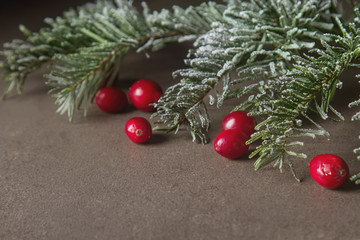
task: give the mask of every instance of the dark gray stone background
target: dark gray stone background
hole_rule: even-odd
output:
[[[180,131],[178,135],[155,133],[150,143],[143,145],[134,144],[125,136],[124,127],[127,120],[135,116],[149,117],[150,114],[131,109],[124,114],[110,115],[101,112],[95,105],[91,106],[89,115],[86,119],[79,113],[72,124],[66,118],[55,113],[54,99],[49,96],[42,75],[48,70],[45,68],[29,77],[22,96],[13,95],[6,101],[0,103],[0,239],[179,239],[360,239],[359,219],[360,207],[360,187],[348,183],[339,190],[330,190],[323,188],[313,181],[308,170],[308,163],[312,157],[324,153],[333,153],[342,157],[348,162],[352,174],[360,170],[360,163],[355,160],[352,149],[360,145],[358,138],[360,123],[350,122],[350,117],[356,110],[347,108],[348,101],[356,99],[360,89],[354,76],[357,71],[349,71],[343,74],[344,87],[337,95],[334,105],[343,112],[347,119],[344,124],[330,121],[322,123],[332,134],[331,140],[320,137],[314,140],[308,140],[302,150],[308,154],[309,159],[295,161],[296,170],[303,183],[296,183],[287,167],[281,175],[277,169],[269,167],[257,172],[253,171],[253,161],[248,159],[228,160],[219,156],[213,149],[213,141],[220,132],[220,121],[237,102],[231,102],[221,110],[210,109],[213,125],[209,134],[211,141],[206,145],[192,143],[187,131]],[[159,82],[165,88],[176,82],[171,77],[172,71],[184,67],[183,63],[189,44],[173,44],[147,59],[142,55],[131,54],[125,59],[120,76],[119,87],[126,87],[131,81],[142,78],[149,78]],[[22,22],[34,31],[43,26],[42,19],[47,16],[55,16],[69,7],[86,1],[3,1],[0,11],[0,43],[22,36],[16,28]],[[177,4],[184,6],[189,3],[197,4],[202,1],[167,1],[153,0],[148,3],[154,10]],[[0,82],[0,91],[4,90],[6,85]]]

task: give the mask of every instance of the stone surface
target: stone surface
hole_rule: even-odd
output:
[[[237,102],[231,102],[221,110],[210,109],[213,125],[209,135],[211,143],[204,145],[192,143],[187,131],[180,131],[177,135],[156,133],[150,143],[142,145],[133,144],[126,136],[124,129],[126,121],[132,117],[141,116],[148,118],[151,114],[131,109],[123,114],[104,114],[93,104],[86,119],[78,113],[73,123],[69,123],[66,117],[55,113],[54,99],[47,94],[49,88],[45,86],[42,76],[48,69],[44,69],[30,76],[21,96],[12,95],[9,99],[0,103],[0,239],[87,239],[307,239],[360,239],[359,219],[360,205],[360,188],[349,183],[339,190],[330,190],[320,187],[311,177],[308,171],[308,163],[312,157],[322,153],[333,153],[342,157],[349,163],[351,174],[360,170],[360,165],[352,154],[352,149],[360,144],[357,138],[360,125],[349,120],[354,110],[347,109],[347,100],[356,98],[359,93],[357,82],[354,78],[355,71],[344,74],[344,89],[340,91],[334,104],[347,117],[346,124],[328,121],[323,124],[333,134],[330,141],[320,137],[314,140],[308,140],[302,150],[308,153],[309,159],[295,161],[297,173],[302,179],[302,183],[296,183],[288,169],[282,174],[270,167],[257,172],[253,172],[253,161],[244,158],[236,161],[222,158],[213,150],[213,141],[221,129],[221,120]],[[146,59],[142,54],[128,56],[122,67],[119,86],[124,87],[136,79],[149,78],[159,82],[164,88],[176,82],[171,78],[171,72],[182,67],[189,45],[172,45]],[[0,43],[19,36],[16,26],[21,22],[36,30],[45,16],[55,16],[68,7],[84,1],[55,1],[39,1],[43,4],[16,1],[0,11]],[[174,2],[186,6],[186,1],[161,2],[153,0],[148,4],[154,8],[168,7]],[[0,91],[4,90],[6,85],[0,82]]]

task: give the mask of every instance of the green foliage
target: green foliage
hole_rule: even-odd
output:
[[[258,169],[270,163],[275,161],[275,166],[281,166],[286,158],[291,168],[291,157],[307,158],[306,154],[293,152],[288,148],[290,147],[304,144],[296,139],[303,137],[314,137],[317,135],[329,136],[328,132],[312,119],[310,113],[315,112],[325,119],[329,118],[329,111],[342,120],[345,118],[329,104],[334,96],[336,89],[341,88],[342,84],[339,79],[340,75],[346,68],[357,65],[353,63],[359,55],[360,47],[358,43],[358,34],[360,30],[351,23],[349,32],[342,26],[340,20],[336,19],[343,36],[333,35],[329,35],[332,41],[333,45],[323,39],[321,42],[323,49],[314,48],[308,54],[318,55],[316,57],[307,55],[303,57],[299,56],[294,57],[295,63],[293,69],[286,72],[285,74],[263,84],[261,91],[253,97],[257,101],[251,101],[253,106],[250,109],[251,114],[265,117],[264,123],[259,123],[264,127],[258,127],[259,131],[252,137],[256,139],[261,135],[262,143],[252,155],[253,156],[258,153],[259,157],[255,163],[255,169]],[[316,129],[307,129],[302,126],[302,121],[305,119],[315,125]],[[268,99],[268,94],[274,94],[275,98]],[[275,87],[279,85],[283,87]]]
[[[304,145],[298,139],[320,135],[329,137],[329,133],[311,118],[311,112],[316,112],[324,119],[329,118],[329,111],[342,120],[344,119],[340,112],[330,105],[336,90],[342,86],[339,77],[346,68],[354,66],[359,54],[358,36],[359,30],[354,23],[349,24],[349,32],[344,28],[340,20],[329,12],[331,5],[329,1],[278,1],[252,1],[248,2],[230,1],[224,13],[225,22],[213,24],[213,29],[198,38],[195,44],[196,49],[192,51],[194,57],[186,61],[191,68],[177,71],[173,75],[181,77],[180,83],[169,88],[157,106],[158,111],[155,115],[160,115],[159,124],[166,125],[157,128],[170,131],[179,129],[180,124],[186,122],[194,140],[198,136],[202,142],[208,141],[202,129],[208,129],[210,122],[204,99],[222,79],[223,89],[216,94],[217,106],[220,107],[226,99],[237,97],[241,98],[248,97],[233,110],[247,110],[253,115],[265,119],[257,125],[257,131],[248,142],[248,144],[261,139],[261,143],[249,158],[258,157],[254,164],[255,171],[271,163],[283,170],[284,162],[288,164],[297,181],[292,162],[294,157],[307,158],[306,154],[292,151],[292,147]],[[341,34],[329,34],[332,28],[329,18],[334,19]],[[313,124],[315,128],[303,128],[303,120]],[[237,76],[231,79],[230,75],[231,70],[236,70]],[[216,97],[210,96],[210,104],[214,104]],[[313,48],[321,43],[322,48]]]
[[[27,41],[15,40],[10,43],[5,43],[2,54],[6,57],[6,61],[1,63],[0,67],[3,71],[3,79],[10,82],[5,95],[12,91],[15,85],[20,93],[28,74],[36,70],[44,63],[49,61],[53,64],[51,68],[51,73],[47,76],[49,85],[53,87],[52,92],[55,92],[56,102],[59,106],[58,112],[63,113],[67,112],[70,120],[73,118],[74,113],[77,108],[83,107],[86,115],[87,105],[92,99],[107,77],[111,77],[109,84],[115,75],[120,61],[132,48],[140,52],[148,49],[157,50],[161,48],[168,42],[192,40],[198,35],[209,30],[212,22],[222,15],[223,5],[212,3],[205,3],[197,7],[189,7],[185,9],[174,6],[172,12],[165,10],[158,12],[151,13],[144,3],[144,14],[140,13],[132,6],[132,2],[124,0],[110,1],[98,1],[94,4],[87,4],[76,9],[65,12],[63,17],[44,20],[50,26],[42,29],[37,33],[33,33],[21,25],[20,29],[27,37]]]
[[[142,13],[134,8],[131,1],[121,0],[110,1],[99,0],[93,4],[87,4],[75,10],[69,10],[61,17],[45,20],[49,25],[38,32],[31,32],[21,25],[20,29],[28,39],[5,43],[3,53],[6,60],[0,64],[4,80],[10,83],[5,95],[16,87],[20,93],[28,74],[36,70],[44,63],[50,63],[51,72],[47,76],[49,85],[59,107],[57,112],[66,113],[71,121],[77,108],[83,108],[85,114],[97,91],[108,81],[109,86],[118,72],[121,61],[129,51],[156,51],[170,42],[193,40],[194,46],[185,62],[189,67],[175,71],[173,75],[181,80],[168,89],[156,105],[157,111],[153,116],[157,120],[155,129],[176,133],[183,125],[187,127],[194,140],[198,139],[205,144],[208,140],[206,134],[211,122],[207,108],[208,104],[220,107],[229,99],[238,98],[240,103],[234,110],[246,110],[261,120],[248,143],[259,141],[259,146],[249,157],[256,157],[255,170],[272,163],[281,169],[287,163],[296,178],[292,163],[294,157],[306,158],[306,154],[292,149],[303,145],[302,138],[320,136],[329,137],[329,133],[314,120],[313,112],[325,119],[335,116],[342,120],[343,116],[331,104],[336,92],[343,84],[339,79],[343,71],[350,67],[358,67],[359,49],[359,25],[360,13],[356,11],[349,24],[347,19],[339,20],[344,3],[330,0],[252,0],[248,1],[228,0],[225,5],[209,2],[196,7],[181,8],[174,6],[172,11],[166,10],[151,12],[144,3]],[[349,103],[349,107],[360,106],[360,100]],[[351,177],[355,182],[360,184],[360,174]],[[304,127],[303,121],[311,123],[313,128]],[[360,160],[360,148],[353,150]],[[360,120],[359,112],[353,116],[353,120]],[[348,1],[354,7],[359,3]]]
[[[189,52],[194,57],[185,61],[191,68],[175,71],[174,77],[181,77],[180,82],[167,90],[164,97],[158,102],[155,116],[160,115],[159,125],[157,129],[169,131],[177,131],[182,123],[187,122],[194,141],[198,136],[204,144],[207,140],[203,130],[207,130],[211,126],[204,99],[219,82],[223,80],[223,91],[217,93],[217,104],[219,108],[227,98],[252,93],[258,85],[257,83],[231,91],[231,87],[244,82],[248,82],[266,73],[270,67],[277,67],[276,71],[283,72],[291,66],[291,56],[301,50],[311,48],[315,45],[314,41],[323,38],[320,29],[328,31],[334,26],[326,20],[329,16],[330,1],[306,1],[302,3],[298,1],[252,1],[248,2],[238,1],[229,1],[227,8],[224,12],[223,21],[214,22],[210,31],[197,39],[193,45],[197,48]],[[231,79],[229,74],[235,68],[240,78]],[[210,104],[214,103],[215,96],[210,96]]]

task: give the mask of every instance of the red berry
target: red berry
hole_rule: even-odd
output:
[[[346,182],[349,177],[349,170],[348,166],[345,161],[341,158],[335,155],[329,154],[324,154],[316,156],[310,162],[309,169],[310,167],[310,173],[314,180],[324,187],[329,188],[337,188]]]
[[[147,79],[143,79],[136,82],[130,87],[129,93],[129,97],[132,104],[138,109],[146,111],[153,111],[156,109],[152,106],[149,106],[149,104],[157,103],[157,102],[162,95],[162,91],[159,85],[153,81]]]
[[[101,110],[108,113],[114,113],[124,111],[125,109],[128,105],[128,101],[125,93],[122,91],[113,87],[107,87],[98,91],[96,95],[96,103]]]
[[[240,157],[244,155],[247,151],[249,147],[249,146],[245,144],[248,139],[247,135],[239,131],[232,129],[228,130],[226,130],[220,133],[215,140],[214,147],[216,152],[223,156],[224,157],[231,159],[235,159]]]
[[[234,111],[226,116],[223,121],[222,124],[222,130],[235,129],[240,131],[244,133],[250,138],[251,134],[255,133],[255,128],[256,122],[254,118],[255,117],[249,116],[248,117],[247,112],[243,111]]]
[[[139,117],[134,117],[127,122],[125,127],[125,131],[130,140],[136,143],[144,143],[148,141],[151,138],[152,134],[152,129],[150,124],[145,118]]]

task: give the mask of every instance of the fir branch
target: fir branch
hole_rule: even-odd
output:
[[[64,13],[63,17],[57,17],[56,19],[46,18],[45,21],[50,27],[43,28],[38,32],[32,32],[23,25],[20,25],[20,31],[28,38],[25,40],[16,39],[11,42],[3,44],[4,50],[0,54],[4,56],[6,60],[0,63],[0,69],[2,73],[2,80],[10,82],[8,88],[4,93],[4,97],[16,87],[20,95],[28,74],[35,71],[41,67],[43,63],[49,62],[55,54],[61,53],[64,54],[76,52],[78,48],[90,46],[92,41],[91,38],[78,31],[75,25],[85,25],[87,17],[93,13],[98,12],[101,7],[101,1],[97,4],[87,4],[79,8],[79,13],[72,9]]]
[[[331,1],[269,1],[260,1],[254,0],[249,2],[235,1],[228,1],[227,9],[223,13],[223,21],[213,23],[213,29],[198,38],[194,44],[196,48],[190,52],[193,58],[185,61],[190,68],[176,71],[173,76],[181,78],[180,82],[167,90],[156,106],[158,111],[153,117],[160,116],[157,129],[176,132],[182,123],[187,123],[194,140],[198,137],[204,144],[207,140],[203,130],[209,129],[210,119],[205,111],[198,111],[200,107],[206,109],[204,98],[209,95],[210,91],[222,80],[224,85],[222,92],[217,94],[217,106],[220,107],[225,99],[250,93],[259,85],[255,83],[240,90],[231,91],[229,88],[239,83],[251,81],[265,73],[270,67],[277,66],[281,73],[289,68],[292,54],[296,54],[303,49],[312,48],[317,40],[325,37],[321,32],[324,28],[327,32],[332,28],[332,24],[325,20],[323,16],[331,16],[329,9],[331,5]],[[234,80],[229,78],[229,73],[236,68],[240,77]],[[215,97],[210,96],[211,103]]]
[[[63,113],[67,112],[70,120],[72,119],[76,108],[84,107],[86,115],[88,101],[93,99],[97,90],[102,86],[105,79],[108,75],[113,79],[118,68],[118,61],[122,59],[130,49],[135,49],[139,52],[149,49],[156,50],[160,49],[168,42],[192,40],[202,33],[210,29],[211,23],[220,17],[225,6],[211,2],[202,4],[196,8],[191,6],[186,9],[174,6],[172,12],[165,10],[158,12],[150,13],[148,7],[143,3],[144,13],[140,14],[132,5],[131,1],[122,0],[112,1],[103,1],[99,0],[94,4],[88,4],[77,9],[66,12],[63,18],[45,20],[51,27],[42,29],[37,33],[32,33],[23,27],[23,31],[28,37],[27,41],[16,40],[9,44],[4,44],[7,49],[3,53],[6,57],[6,61],[1,65],[5,73],[4,81],[10,81],[9,87],[5,94],[9,93],[17,84],[19,92],[23,85],[27,75],[39,68],[42,63],[53,60],[52,72],[48,75],[48,84],[53,87],[52,92],[58,92],[53,95],[57,98],[56,102],[59,106],[58,112]]]
[[[359,56],[360,47],[359,42],[359,37],[360,29],[353,23],[349,25],[349,30],[346,30],[338,18],[335,19],[342,33],[342,36],[331,35],[333,42],[321,41],[323,49],[315,49],[308,52],[311,54],[317,54],[317,57],[306,55],[304,58],[299,56],[295,57],[296,62],[294,69],[290,70],[282,76],[267,81],[254,97],[255,101],[250,101],[252,105],[250,109],[252,115],[266,116],[266,120],[257,126],[259,131],[249,140],[249,143],[257,139],[261,138],[262,142],[252,156],[259,155],[255,163],[255,170],[259,169],[270,163],[275,162],[275,166],[279,165],[281,170],[284,161],[287,161],[293,173],[292,161],[292,157],[306,158],[305,154],[292,152],[289,147],[295,145],[300,145],[304,144],[295,139],[306,137],[314,137],[317,135],[329,136],[328,132],[313,120],[309,115],[309,110],[314,110],[312,106],[315,106],[315,110],[323,119],[327,119],[329,110],[343,120],[343,116],[330,105],[335,93],[336,89],[341,88],[342,84],[339,79],[340,75],[346,68],[351,67]],[[304,118],[316,126],[317,129],[307,129],[301,126]],[[316,98],[319,93],[322,99]],[[269,93],[276,97],[268,97]]]

